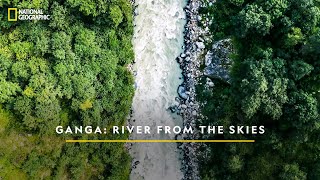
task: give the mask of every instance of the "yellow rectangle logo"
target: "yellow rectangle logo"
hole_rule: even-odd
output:
[[[17,12],[17,8],[8,8],[8,21],[17,21],[17,16],[18,18]],[[15,15],[14,18],[11,18],[10,15],[11,10],[12,12],[13,10]]]

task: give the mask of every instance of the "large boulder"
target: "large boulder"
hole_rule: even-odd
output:
[[[219,79],[225,82],[230,83],[229,69],[232,64],[232,62],[229,57],[230,53],[233,51],[232,44],[230,39],[224,39],[226,40],[221,40],[213,44],[212,49],[206,54],[205,59],[205,63],[206,67],[204,69],[204,75],[211,78],[218,79]]]

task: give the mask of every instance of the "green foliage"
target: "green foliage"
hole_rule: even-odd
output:
[[[312,71],[313,70],[314,70],[313,66],[310,65],[303,61],[293,61],[291,65],[290,66],[290,72],[292,73],[290,73],[293,77],[294,81],[295,79],[296,81],[301,79],[307,75],[309,75]]]
[[[57,2],[54,2],[52,6],[52,13],[50,22],[49,26],[53,28],[62,29],[60,30],[67,28],[70,24],[69,20],[70,21],[68,17],[70,16],[69,12],[66,7],[63,6],[58,4]]]
[[[205,117],[200,125],[228,125],[265,126],[265,134],[261,135],[207,135],[211,138],[220,139],[256,139],[254,144],[209,144],[201,150],[206,158],[201,157],[201,175],[203,179],[319,179],[320,129],[320,48],[320,19],[319,2],[310,0],[273,0],[267,1],[259,0],[255,1],[245,0],[218,0],[211,6],[201,9],[202,14],[212,20],[210,30],[215,39],[231,38],[236,49],[236,55],[232,56],[233,64],[231,70],[231,83],[227,84],[213,79],[216,86],[212,89],[206,89],[201,85],[197,86],[198,100],[207,104],[201,109]],[[205,85],[205,78],[201,79]]]
[[[10,179],[15,175],[21,179],[128,179],[130,167],[130,158],[122,144],[65,144],[63,139],[71,137],[59,137],[54,134],[56,126],[61,125],[79,126],[90,125],[95,126],[122,125],[129,111],[133,95],[133,77],[126,67],[134,59],[131,41],[133,31],[132,18],[132,9],[129,1],[123,0],[116,1],[70,0],[64,1],[35,0],[31,1],[0,1],[0,8],[0,100],[0,140],[0,178]],[[2,16],[9,7],[41,9],[47,14],[51,15],[50,21],[24,22],[9,22]],[[78,135],[77,138],[88,139],[85,135]],[[124,135],[118,138],[126,139],[128,135]],[[107,135],[99,138],[114,138]],[[2,172],[4,166],[8,167]],[[15,146],[15,142],[21,143]]]
[[[17,83],[7,82],[6,80],[2,79],[0,81],[0,103],[2,103],[13,100],[13,97],[18,93],[16,92],[20,90],[20,89],[19,85]]]
[[[303,180],[307,179],[306,177],[306,173],[305,173],[298,168],[300,167],[296,164],[293,164],[289,165],[285,165],[284,168],[283,172],[280,174],[280,178],[282,179],[299,180]]]
[[[270,57],[265,57],[268,59],[259,59],[261,60],[251,59],[245,60],[242,62],[242,66],[234,70],[234,76],[237,77],[240,82],[234,82],[239,83],[240,87],[235,87],[234,93],[237,94],[235,98],[237,102],[241,102],[241,107],[247,118],[250,118],[259,111],[276,119],[282,115],[282,105],[288,101],[288,98],[286,93],[288,81],[286,77],[286,73],[285,64],[284,60],[279,58],[275,59],[270,59]]]
[[[244,37],[250,34],[255,34],[264,36],[265,35],[269,33],[271,26],[271,18],[269,14],[265,12],[262,8],[255,4],[249,4],[242,10],[239,13],[236,17],[238,17],[233,21],[235,22],[235,26],[240,26],[238,30],[239,34],[239,37]]]
[[[285,42],[288,47],[291,47],[297,45],[299,43],[301,43],[304,38],[300,28],[297,28],[293,27],[292,30],[292,32],[287,35],[287,40],[286,38]]]
[[[110,15],[112,20],[116,27],[122,22],[123,18],[122,12],[119,6],[113,6],[111,7],[110,8]]]
[[[240,170],[241,170],[242,166],[243,168],[243,163],[239,156],[232,156],[230,160],[229,161],[229,168],[231,172],[236,172]]]
[[[241,6],[244,2],[244,0],[229,0],[230,3],[237,6]]]

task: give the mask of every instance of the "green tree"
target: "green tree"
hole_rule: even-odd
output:
[[[303,180],[307,179],[306,174],[306,173],[300,170],[298,165],[296,164],[289,164],[284,166],[283,171],[280,175],[281,180],[282,179],[291,180]]]
[[[234,21],[235,26],[239,26],[238,32],[239,37],[244,37],[250,34],[256,34],[264,36],[264,35],[268,34],[272,25],[270,15],[265,12],[264,11],[262,7],[260,7],[256,4],[249,4],[241,11],[239,13],[237,17]]]

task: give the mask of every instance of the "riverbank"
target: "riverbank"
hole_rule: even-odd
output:
[[[199,76],[202,76],[202,72],[200,70],[200,66],[202,62],[201,58],[204,54],[205,46],[203,37],[205,37],[206,31],[201,28],[198,23],[201,19],[198,12],[201,5],[201,1],[197,0],[189,0],[188,5],[184,8],[187,16],[187,23],[185,27],[185,38],[184,36],[185,51],[176,59],[180,65],[184,79],[183,83],[178,87],[178,92],[179,96],[180,104],[177,108],[180,114],[183,118],[183,125],[188,127],[190,126],[196,129],[196,122],[202,118],[200,110],[200,106],[196,99],[196,92],[195,88],[198,83]],[[196,180],[200,179],[198,165],[198,154],[197,150],[201,144],[198,143],[184,143],[179,146],[183,150],[182,170],[184,173],[184,180]],[[181,136],[175,137],[181,139],[199,139],[199,132],[197,131],[193,134],[186,134]]]

